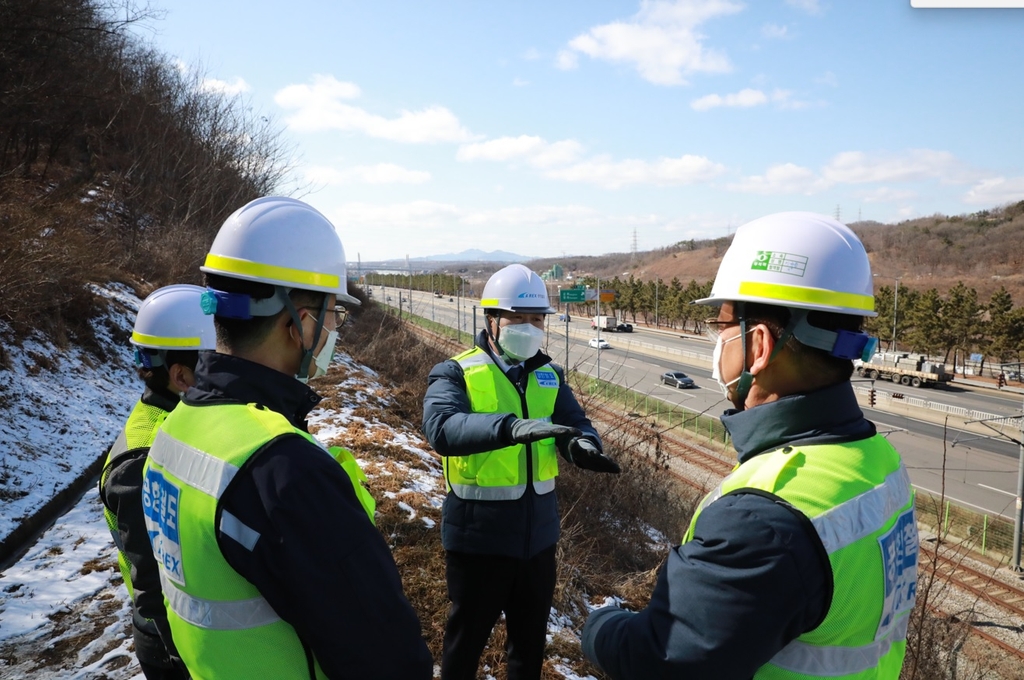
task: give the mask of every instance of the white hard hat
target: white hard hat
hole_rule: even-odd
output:
[[[869,260],[861,241],[848,227],[827,216],[806,212],[783,212],[756,219],[740,227],[721,263],[709,297],[694,302],[698,304],[718,305],[727,301],[760,303],[799,309],[873,317],[877,315],[874,309],[873,283]]]
[[[216,348],[216,341],[213,317],[204,314],[200,301],[205,289],[194,285],[178,284],[164,287],[152,292],[140,305],[130,342],[139,347],[156,350],[212,350]]]
[[[230,215],[221,227],[201,268],[202,272],[290,288],[337,294],[338,301],[358,305],[359,300],[347,294],[347,272],[344,248],[337,232],[329,220],[308,204],[292,198],[270,196],[253,200]]]
[[[499,309],[511,312],[552,314],[556,312],[549,305],[549,298],[545,283],[537,274],[522,264],[512,264],[498,271],[490,277],[484,288],[480,304],[484,309]]]

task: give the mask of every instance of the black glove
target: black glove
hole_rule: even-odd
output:
[[[569,442],[563,453],[568,460],[580,468],[593,471],[617,474],[621,472],[620,466],[612,459],[604,455],[592,441],[584,437],[576,437]]]
[[[530,443],[549,438],[567,438],[580,436],[581,431],[576,428],[554,424],[536,419],[515,419],[509,429],[512,442],[520,444]]]

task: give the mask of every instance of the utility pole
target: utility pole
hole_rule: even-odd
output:
[[[1024,567],[1021,563],[1022,557],[1022,526],[1024,526],[1024,408],[1022,408],[1022,417],[1016,418],[1020,433],[1016,439],[1001,430],[996,430],[988,423],[999,421],[1006,421],[1007,417],[1003,416],[979,420],[966,421],[965,424],[979,423],[996,431],[998,437],[1017,443],[1018,447],[1018,470],[1017,489],[1015,503],[1014,532],[1013,538],[1012,557],[1009,566],[1010,570],[1018,574],[1024,574]]]
[[[596,363],[597,379],[600,380],[601,369],[600,367],[601,345],[601,331],[600,298],[600,281],[599,277],[596,277],[596,284],[597,302],[596,306],[597,314],[597,321],[596,325],[597,331],[597,358]]]
[[[895,282],[893,322],[893,336],[892,345],[894,354],[897,350],[897,342],[896,338],[897,330],[897,321],[898,299],[899,283],[900,279],[896,278]]]
[[[569,361],[569,304],[566,302],[564,315],[565,323],[565,363],[563,366],[564,371],[568,371]]]
[[[660,326],[659,322],[658,309],[658,298],[659,280],[657,277],[655,280],[655,315],[656,327]]]

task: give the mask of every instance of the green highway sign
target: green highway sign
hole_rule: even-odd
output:
[[[566,289],[560,290],[559,297],[559,301],[563,303],[576,303],[585,301],[586,290],[581,288],[576,288],[572,289]]]

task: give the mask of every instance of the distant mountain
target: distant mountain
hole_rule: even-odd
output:
[[[417,258],[411,258],[412,260],[423,261],[466,262],[503,262],[510,263],[527,261],[534,258],[505,251],[497,250],[488,252],[477,249],[469,249],[458,253],[450,253]]]

